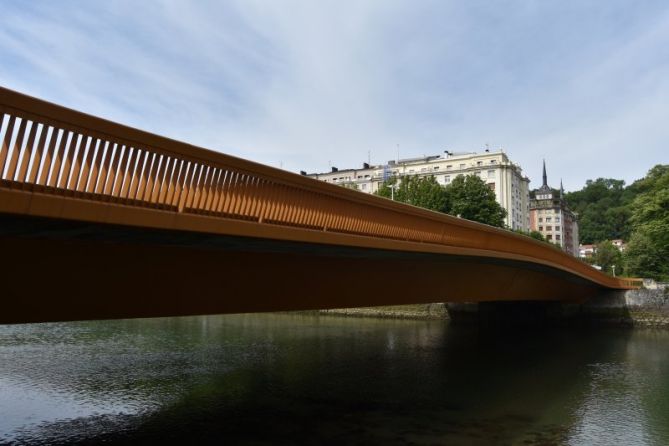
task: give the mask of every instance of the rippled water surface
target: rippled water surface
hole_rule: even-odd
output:
[[[243,444],[299,444],[612,445],[669,445],[669,331],[590,330],[521,331],[456,329],[440,321],[401,321],[284,314],[269,314],[0,326],[0,443],[32,444],[185,442]]]

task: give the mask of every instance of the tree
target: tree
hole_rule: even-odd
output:
[[[541,241],[546,241],[546,240],[542,233],[538,231],[534,230],[531,230],[528,235],[532,238]]]
[[[629,205],[636,194],[634,188],[625,188],[625,182],[622,180],[599,178],[595,180],[587,180],[583,190],[566,193],[565,198],[572,210],[579,214],[579,230],[581,241],[589,244],[614,239],[628,239],[631,230]]]
[[[393,197],[394,200],[435,211],[444,212],[448,212],[448,198],[445,190],[436,180],[434,176],[421,177],[415,176],[405,176],[400,181],[395,177],[383,183],[383,184],[375,194],[388,198]],[[394,191],[390,190],[394,187]]]
[[[499,204],[496,200],[494,192],[487,186],[485,182],[478,177],[473,175],[467,176],[459,175],[445,188],[450,206],[448,213],[467,219],[494,226],[500,227],[504,227],[504,219],[507,213]]]
[[[596,251],[593,257],[593,262],[602,268],[602,271],[611,274],[616,270],[618,274],[622,274],[622,255],[619,249],[610,241],[605,241],[598,244]]]
[[[627,246],[623,256],[623,260],[625,265],[625,272],[626,276],[649,278],[661,281],[669,281],[669,267],[667,260],[669,253],[668,245],[658,246],[657,239],[657,229],[664,231],[665,234],[669,233],[669,227],[653,229],[654,228],[644,227],[634,232]]]
[[[669,280],[669,226],[669,165],[657,165],[650,170],[644,179],[635,182],[635,187],[639,193],[632,203],[630,220],[633,227],[633,232],[624,257],[626,268],[626,274],[631,275],[651,278],[663,281]]]

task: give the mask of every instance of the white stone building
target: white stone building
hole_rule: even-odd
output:
[[[477,175],[494,191],[498,202],[507,212],[505,223],[510,228],[528,231],[530,227],[529,206],[529,178],[523,175],[522,168],[509,160],[503,150],[480,153],[456,153],[446,152],[442,155],[437,155],[411,159],[391,160],[385,165],[375,165],[371,166],[366,163],[359,169],[338,169],[334,166],[331,172],[307,175],[311,177],[323,181],[348,187],[353,187],[362,192],[371,193],[376,192],[383,181],[394,176],[418,175],[423,176],[433,175],[439,183],[446,186],[458,175]]]

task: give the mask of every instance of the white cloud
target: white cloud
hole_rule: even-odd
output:
[[[353,167],[366,160],[370,150],[373,163],[396,157],[396,143],[405,157],[454,150],[480,150],[485,143],[505,147],[535,180],[540,177],[541,158],[547,158],[551,182],[556,185],[562,176],[568,189],[579,188],[586,179],[600,176],[636,179],[655,163],[668,162],[664,145],[669,136],[664,120],[669,113],[669,15],[663,2],[647,2],[631,7],[626,1],[596,2],[458,2],[326,1],[241,1],[224,3],[160,2],[5,2],[0,24],[0,84],[133,126],[264,163],[293,170],[326,170],[329,162],[340,167]]]

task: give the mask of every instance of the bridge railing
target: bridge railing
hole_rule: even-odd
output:
[[[195,214],[274,225],[411,242],[477,249],[520,256],[570,271],[608,287],[629,288],[631,282],[609,277],[553,247],[507,231],[433,212],[322,182],[252,162],[155,135],[108,121],[5,89],[0,87],[0,188],[12,189],[116,204],[126,206],[158,209],[169,212]]]

